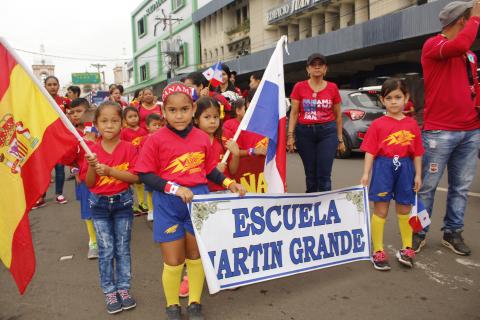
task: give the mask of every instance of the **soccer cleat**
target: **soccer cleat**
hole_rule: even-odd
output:
[[[470,249],[464,242],[464,240],[462,236],[462,230],[457,230],[459,231],[449,232],[444,232],[442,243],[444,246],[450,249],[455,253],[459,255],[463,255],[466,256],[471,254],[471,250]]]
[[[425,235],[414,233],[412,239],[412,249],[416,252],[414,253],[419,253],[421,250],[426,244],[426,239]]]
[[[123,311],[124,310],[128,310],[136,307],[136,302],[131,295],[130,295],[128,290],[124,289],[121,289],[117,291],[119,296],[120,296],[120,299]]]
[[[58,195],[55,200],[56,200],[57,203],[62,204],[66,204],[68,202],[63,195]]]
[[[187,308],[188,319],[191,320],[204,320],[204,317],[202,313],[202,304],[192,303]]]
[[[414,256],[415,258],[415,251],[411,248],[406,247],[408,248],[404,249],[403,249],[396,252],[396,256],[398,261],[403,265],[408,266],[406,267],[412,268],[414,264],[413,261]]]
[[[189,296],[189,287],[188,276],[184,276],[180,286],[179,293],[179,297],[184,298]]]
[[[170,305],[172,306],[168,306],[166,309],[167,320],[182,320],[181,313],[181,307],[178,305]]]
[[[34,204],[36,205],[32,206],[32,210],[33,210],[46,206],[46,203],[44,199],[42,198],[41,198]]]
[[[146,213],[150,210],[149,209],[144,203],[139,203],[138,207],[137,207],[139,211],[144,212],[142,213]]]
[[[381,250],[383,251],[378,251],[373,254],[372,258],[372,262],[376,270],[385,271],[387,271],[391,269],[390,264],[389,266],[388,258],[385,252],[386,251]]]
[[[109,293],[105,294],[105,300],[107,311],[110,314],[114,314],[123,311],[122,304],[118,299],[117,292],[111,292],[113,293]]]

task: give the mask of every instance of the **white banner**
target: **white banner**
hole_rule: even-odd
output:
[[[368,193],[365,188],[359,186],[323,193],[297,194],[249,194],[241,198],[233,194],[215,194],[195,196],[190,208],[193,225],[205,272],[210,293],[212,294],[224,289],[236,287],[360,260],[370,260],[370,219],[368,203]]]

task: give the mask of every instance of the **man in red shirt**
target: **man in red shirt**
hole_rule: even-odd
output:
[[[423,142],[426,151],[423,161],[423,185],[419,193],[428,212],[432,213],[435,192],[445,168],[448,167],[448,182],[447,207],[442,229],[444,233],[442,243],[459,255],[469,255],[471,251],[465,243],[461,234],[464,226],[464,217],[467,201],[467,194],[476,172],[477,157],[480,146],[480,116],[476,110],[478,105],[476,93],[480,93],[477,75],[477,58],[470,49],[476,37],[480,23],[480,1],[453,1],[445,6],[440,12],[439,17],[442,27],[442,32],[426,41],[422,50],[421,60],[425,82],[425,102]],[[418,253],[425,244],[425,238],[427,229],[413,236],[413,247]]]

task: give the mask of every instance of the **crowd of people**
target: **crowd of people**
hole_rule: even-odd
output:
[[[79,87],[68,87],[68,98],[58,96],[59,82],[54,76],[46,78],[45,87],[84,138],[91,150],[91,155],[76,145],[55,167],[55,201],[61,204],[68,202],[63,195],[66,165],[76,181],[76,197],[80,201],[81,217],[85,221],[89,240],[88,259],[98,258],[100,281],[109,314],[136,307],[136,303],[130,292],[131,268],[130,240],[134,215],[146,214],[149,221],[153,221],[153,240],[159,243],[164,263],[162,277],[167,319],[181,319],[179,296],[189,296],[187,311],[189,319],[203,319],[201,298],[204,282],[204,273],[187,206],[195,194],[214,192],[264,192],[262,171],[269,139],[243,130],[237,140],[233,138],[263,76],[257,72],[250,76],[250,90],[242,92],[235,84],[235,76],[226,65],[222,65],[222,83],[214,89],[200,72],[193,72],[178,82],[167,84],[158,100],[151,88],[139,89],[130,103],[122,99],[123,87],[114,84],[109,88],[110,96],[95,109],[80,94]],[[442,243],[457,254],[469,256],[470,252],[462,237],[468,189],[474,177],[480,145],[480,115],[477,107],[480,90],[477,75],[477,59],[470,49],[476,36],[480,22],[480,3],[454,1],[440,11],[442,33],[427,40],[422,51],[422,62],[425,80],[425,106],[423,132],[411,114],[409,94],[402,79],[392,78],[383,82],[380,97],[387,114],[372,122],[361,147],[365,154],[364,171],[360,181],[362,185],[370,185],[369,198],[373,203],[371,226],[373,249],[372,260],[375,270],[391,269],[383,244],[384,227],[390,201],[394,199],[403,248],[396,253],[399,263],[412,268],[415,255],[425,246],[427,229],[414,234],[407,220],[417,196],[424,202],[428,212],[432,214],[434,194],[444,170],[448,166],[449,185]],[[327,61],[325,56],[315,53],[308,57],[306,70],[309,79],[297,83],[291,94],[291,106],[287,134],[287,147],[289,151],[297,150],[304,166],[306,179],[306,192],[319,192],[332,190],[332,167],[336,152],[343,151],[341,98],[336,83],[326,81]],[[257,183],[253,186],[241,181],[241,177],[253,172]],[[34,209],[45,206],[45,194],[36,203]],[[229,159],[223,159],[226,150],[230,151]]]

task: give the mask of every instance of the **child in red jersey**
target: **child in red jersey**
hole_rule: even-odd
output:
[[[162,127],[164,126],[164,120],[162,116],[156,113],[152,113],[147,116],[146,120],[146,124],[148,131],[148,135],[143,138],[140,149],[150,137]],[[147,206],[148,212],[147,217],[147,221],[153,221],[154,218],[153,213],[153,189],[144,184],[144,188],[146,192],[147,198]]]
[[[241,160],[237,171],[230,171],[233,177],[239,180],[248,192],[261,193],[266,192],[266,183],[263,174],[266,152],[269,139],[255,133],[242,130],[237,140],[240,151],[240,156]],[[245,99],[241,98],[233,102],[232,107],[232,118],[224,123],[223,128],[223,139],[229,139],[233,138],[245,114],[247,108]],[[253,92],[248,96],[253,97]]]
[[[226,177],[216,168],[217,160],[213,154],[209,137],[206,133],[197,128],[193,127],[192,120],[196,107],[191,96],[191,89],[182,83],[175,82],[170,84],[164,89],[162,99],[164,103],[163,111],[167,124],[148,139],[141,151],[135,170],[139,173],[141,180],[155,190],[153,195],[154,207],[154,219],[153,228],[155,241],[160,242],[164,264],[162,279],[163,287],[167,303],[166,313],[169,319],[181,319],[181,310],[178,295],[184,262],[186,263],[189,276],[189,303],[187,311],[191,319],[203,319],[200,302],[204,281],[204,273],[187,204],[192,201],[194,194],[203,194],[208,193],[207,180],[223,185],[231,191],[244,194],[245,190],[241,185]]]
[[[71,165],[71,172],[75,175],[76,187],[76,198],[80,203],[80,207],[81,219],[85,221],[89,238],[89,247],[87,255],[87,259],[94,259],[98,258],[98,249],[96,236],[91,215],[91,211],[88,200],[90,196],[90,192],[87,187],[84,180],[80,177],[79,173],[82,169],[87,170],[83,165],[85,160],[85,152],[79,144],[73,151],[73,158],[64,164]],[[97,137],[97,131],[92,124],[93,118],[93,112],[90,108],[89,102],[83,98],[82,98],[72,100],[70,110],[72,123],[83,137],[86,144],[91,147],[95,144]]]
[[[89,200],[98,243],[99,257],[100,282],[104,294],[108,313],[115,313],[136,307],[136,303],[129,293],[131,276],[131,264],[130,245],[133,216],[133,197],[129,187],[133,183],[138,183],[138,176],[132,172],[137,159],[137,149],[130,143],[119,139],[122,125],[122,109],[116,102],[103,102],[96,111],[94,123],[102,137],[101,141],[91,147],[93,154],[85,156],[88,166],[84,177],[87,186],[91,192]]]
[[[138,148],[144,136],[148,135],[148,131],[139,125],[140,120],[139,111],[134,107],[126,107],[123,111],[123,122],[124,126],[122,129],[120,137],[123,140],[131,143]]]
[[[226,163],[221,163],[225,151],[221,141],[220,112],[220,105],[214,98],[208,97],[202,97],[196,101],[197,109],[194,118],[195,125],[200,129],[209,135],[212,146],[212,148],[218,163],[216,168],[221,172],[226,172],[227,168]],[[230,150],[232,156],[228,164],[228,170],[232,172],[236,172],[239,165],[239,148],[236,142],[231,139],[225,142],[225,147]],[[208,181],[208,187],[210,191],[225,191],[224,187]]]
[[[372,259],[375,269],[380,270],[390,270],[387,256],[383,247],[383,240],[384,226],[388,211],[390,200],[395,199],[398,220],[402,241],[402,249],[397,252],[396,256],[399,262],[408,267],[413,267],[413,259],[416,253],[412,248],[412,230],[408,222],[410,209],[415,200],[415,194],[421,186],[421,164],[424,151],[422,144],[421,133],[416,121],[410,117],[406,117],[402,112],[409,96],[404,82],[399,79],[393,78],[385,81],[381,90],[381,100],[387,111],[386,115],[373,121],[367,132],[361,147],[365,154],[364,172],[360,183],[366,187],[368,183],[370,172],[373,168],[369,192],[369,199],[374,202],[374,211],[371,221],[372,240],[374,253]]]
[[[147,130],[139,126],[139,112],[137,108],[131,107],[126,107],[123,111],[123,122],[124,126],[121,131],[120,138],[125,141],[132,143],[135,147],[139,148],[142,141],[144,137],[148,134]],[[148,212],[148,208],[145,203],[144,192],[144,188],[142,183],[135,183],[133,187],[135,195],[136,203],[134,203],[134,211],[140,215]]]

